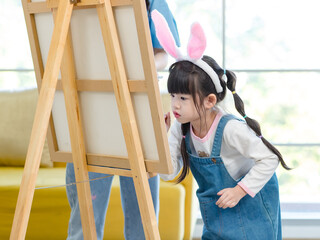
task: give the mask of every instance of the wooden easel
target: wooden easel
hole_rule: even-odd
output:
[[[51,119],[51,112],[57,85],[60,68],[67,115],[76,180],[83,183],[77,185],[81,219],[85,239],[97,239],[92,206],[90,187],[88,180],[88,171],[93,171],[117,175],[132,177],[134,182],[146,239],[160,239],[159,233],[148,181],[149,174],[146,167],[130,92],[112,9],[113,4],[134,4],[135,11],[142,15],[142,24],[147,25],[144,0],[47,0],[45,7],[43,3],[33,3],[29,0],[23,0],[24,10],[35,11],[45,11],[49,8],[54,10],[55,22],[46,65],[43,74],[42,80],[40,83],[41,76],[41,57],[36,55],[39,54],[37,42],[31,42],[33,60],[40,69],[36,70],[38,85],[40,90],[26,161],[20,189],[10,237],[11,240],[24,239],[26,234],[27,228],[41,156],[47,132],[49,123]],[[130,165],[130,169],[122,169],[111,167],[103,167],[88,165],[87,161],[78,96],[78,92],[73,55],[73,49],[69,27],[74,6],[78,8],[96,7],[98,15],[106,52],[110,69],[113,89],[116,99],[126,143]],[[29,30],[33,28],[35,19],[25,14]],[[155,68],[151,62],[149,75],[153,78],[157,78]],[[151,43],[147,43],[146,55],[152,53]],[[36,31],[29,31],[29,39],[36,37]],[[165,132],[164,126],[160,129],[163,136]],[[168,151],[166,147],[164,156],[168,156]],[[172,166],[168,166],[169,172]]]

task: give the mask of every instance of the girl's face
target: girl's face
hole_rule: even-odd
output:
[[[198,121],[200,118],[199,114],[196,109],[195,104],[191,95],[189,94],[171,94],[171,107],[174,115],[178,122],[185,124],[183,123]]]

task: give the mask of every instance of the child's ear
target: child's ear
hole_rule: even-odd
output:
[[[205,107],[208,109],[213,108],[216,104],[217,100],[216,95],[212,94],[210,94],[205,98],[204,103]]]

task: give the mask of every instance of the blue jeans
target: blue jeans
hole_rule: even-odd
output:
[[[140,240],[145,239],[139,208],[137,200],[133,181],[131,177],[124,177],[120,176],[120,185],[122,206],[124,213],[125,224],[124,231],[125,240]],[[113,177],[109,175],[110,177],[105,178],[92,181],[90,183],[94,216],[98,240],[102,240],[103,238],[105,220]],[[83,239],[83,236],[76,185],[67,186],[67,195],[71,209],[68,232],[68,240],[79,240]],[[159,176],[157,176],[149,179],[149,183],[156,215],[158,220],[159,204]],[[67,184],[75,182],[74,167],[72,163],[68,163],[66,170],[66,182]],[[89,172],[89,178],[92,179],[109,176],[105,174]]]

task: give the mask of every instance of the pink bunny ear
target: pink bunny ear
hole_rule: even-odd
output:
[[[151,11],[151,15],[156,31],[156,35],[161,45],[167,53],[168,53],[173,57],[177,59],[179,56],[179,54],[177,50],[177,45],[176,47],[175,41],[168,25],[165,19],[162,14],[161,14],[156,10]]]
[[[191,59],[200,59],[202,56],[206,48],[206,38],[203,30],[200,24],[198,23],[194,23],[191,27],[191,33],[187,48],[188,54]]]

